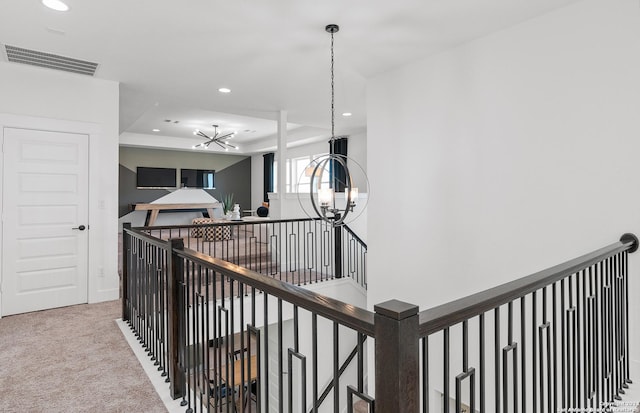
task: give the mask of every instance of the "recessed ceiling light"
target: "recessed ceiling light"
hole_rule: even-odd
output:
[[[158,129],[154,129],[151,131],[156,132],[160,132],[160,130]]]
[[[44,5],[49,8],[58,11],[67,11],[69,10],[69,6],[60,0],[42,0],[43,5]]]
[[[341,116],[348,117],[352,116],[352,113],[348,112],[346,112],[341,114],[343,115]]]
[[[223,87],[221,88],[220,88],[217,90],[221,93],[230,93],[231,91],[231,89]]]

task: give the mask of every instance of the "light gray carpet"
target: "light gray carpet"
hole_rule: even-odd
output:
[[[120,301],[74,306],[0,318],[0,412],[163,412],[167,411],[114,320],[120,317]]]

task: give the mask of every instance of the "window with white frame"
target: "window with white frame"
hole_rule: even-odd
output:
[[[320,154],[316,155],[311,155],[295,158],[287,159],[286,164],[286,192],[291,193],[309,193],[311,180],[315,165],[312,161],[321,157],[326,156],[326,154]],[[327,163],[324,169],[321,173],[320,186],[323,188],[328,188],[330,183],[329,176],[329,164]]]

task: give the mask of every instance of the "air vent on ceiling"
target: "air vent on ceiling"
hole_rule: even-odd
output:
[[[98,64],[92,62],[80,60],[54,54],[37,51],[8,45],[4,45],[8,61],[65,71],[92,76],[94,75]]]

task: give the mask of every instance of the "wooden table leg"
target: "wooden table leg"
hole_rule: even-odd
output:
[[[156,210],[151,210],[151,214],[147,224],[145,225],[149,226],[153,226],[158,216],[159,212],[159,210],[155,209]]]

